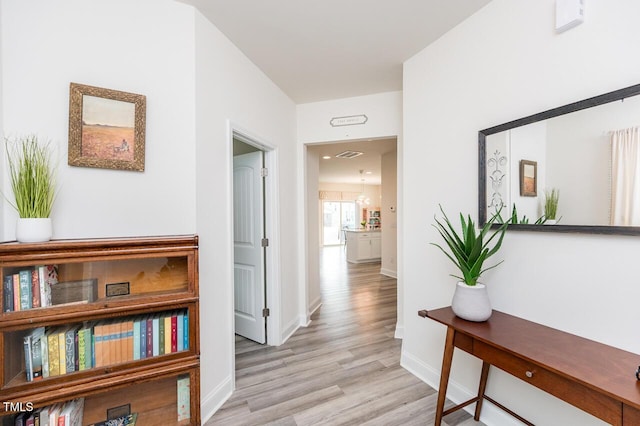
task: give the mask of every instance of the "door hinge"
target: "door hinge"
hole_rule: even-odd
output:
[[[269,245],[269,239],[267,238],[262,238],[261,242],[261,246],[264,247],[268,247]]]
[[[266,168],[261,168],[261,177],[267,177],[268,175],[268,169]]]
[[[269,308],[264,308],[262,312],[262,316],[265,317],[266,317],[270,316],[270,312]]]

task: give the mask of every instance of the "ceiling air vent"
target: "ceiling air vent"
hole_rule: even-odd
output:
[[[345,151],[335,155],[336,158],[342,158],[351,159],[359,156],[363,154],[363,152],[351,151]]]

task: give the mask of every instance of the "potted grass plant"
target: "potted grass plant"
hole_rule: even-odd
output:
[[[452,309],[457,316],[467,320],[480,322],[486,320],[491,316],[492,310],[485,285],[477,282],[483,273],[499,265],[502,261],[491,266],[485,267],[485,261],[498,252],[502,244],[509,221],[504,222],[495,228],[492,226],[499,223],[500,212],[499,211],[486,222],[481,229],[477,229],[469,214],[465,220],[464,214],[460,213],[460,222],[461,228],[459,233],[454,227],[441,206],[442,219],[435,218],[434,226],[438,231],[446,243],[448,250],[440,244],[430,243],[439,248],[460,270],[461,276],[452,274],[458,281],[452,302]]]
[[[55,172],[56,168],[51,159],[52,154],[50,143],[40,143],[37,136],[29,135],[12,139],[5,139],[5,143],[10,183],[13,194],[13,201],[7,200],[17,211],[19,215],[16,227],[16,239],[20,242],[37,242],[48,241],[52,236],[51,212],[55,198],[56,192]]]
[[[545,224],[556,224],[558,221],[557,216],[557,212],[559,200],[559,189],[554,188],[549,191],[545,191],[544,212]]]

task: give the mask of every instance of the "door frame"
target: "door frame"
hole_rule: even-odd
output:
[[[233,183],[233,141],[234,137],[249,145],[253,146],[263,151],[265,156],[265,166],[268,170],[268,175],[265,181],[264,189],[265,231],[269,244],[265,256],[266,303],[271,313],[267,319],[267,340],[266,344],[276,346],[281,344],[280,325],[281,300],[280,267],[280,242],[278,238],[280,234],[279,195],[278,186],[279,174],[277,158],[279,149],[263,138],[256,135],[230,120],[227,120],[228,177]],[[234,309],[230,309],[230,324],[232,324],[231,342],[232,354],[232,369],[235,385],[235,320]],[[231,277],[233,277],[233,266],[234,262],[233,253],[233,222],[234,218],[232,201],[229,207],[231,211],[231,225],[229,233],[229,244],[232,257],[229,267]],[[230,284],[230,306],[234,307],[234,292],[233,279]],[[229,189],[228,199],[233,199],[232,188]]]

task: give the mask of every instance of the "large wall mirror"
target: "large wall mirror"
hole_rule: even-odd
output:
[[[640,235],[640,95],[640,84],[584,100],[483,130],[479,131],[479,224],[483,224],[499,210],[502,220],[510,219],[514,211],[517,218],[508,229],[549,232],[575,232]],[[556,222],[546,219],[544,206],[553,189],[559,195]]]

